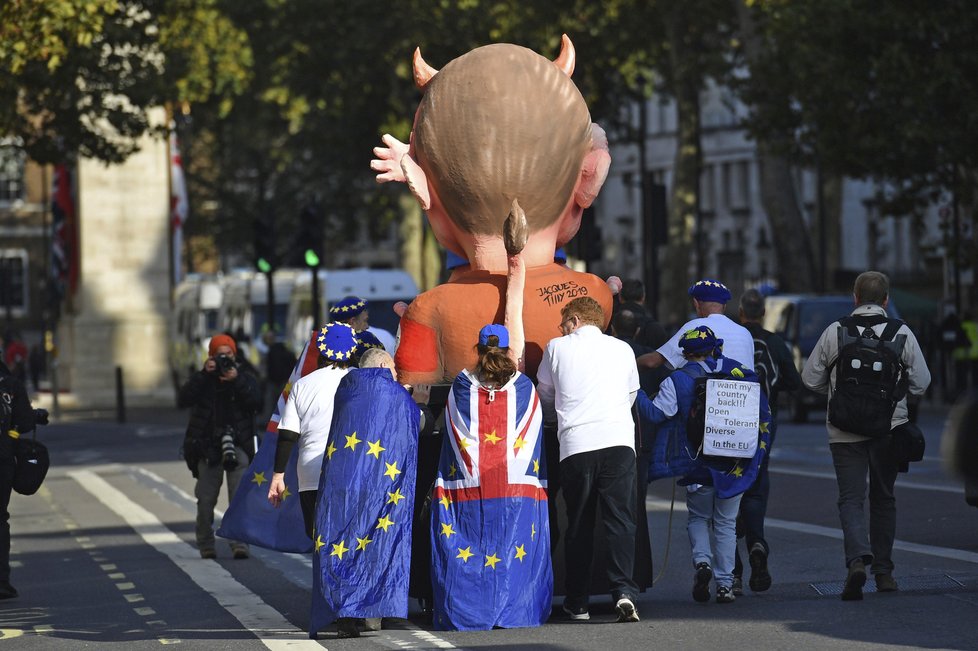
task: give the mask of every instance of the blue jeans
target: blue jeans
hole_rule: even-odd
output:
[[[692,558],[694,566],[702,562],[709,564],[713,569],[716,585],[730,588],[733,580],[734,558],[736,547],[736,521],[742,495],[723,499],[715,498],[715,487],[699,485],[696,491],[687,491],[688,524],[687,528],[692,550]],[[712,524],[714,544],[711,544],[710,524]]]
[[[880,437],[856,443],[834,443],[830,445],[839,489],[838,507],[844,538],[845,555],[847,567],[854,559],[862,559],[867,565],[871,564],[873,574],[891,573],[894,566],[891,558],[896,526],[896,503],[894,493],[894,486],[899,468],[891,453],[889,437]],[[867,491],[867,474],[869,479],[869,524],[868,531],[864,510]]]

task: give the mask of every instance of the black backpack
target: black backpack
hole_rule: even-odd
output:
[[[771,354],[770,349],[766,340],[759,337],[754,337],[754,370],[758,377],[758,381],[766,396],[770,398],[779,378],[778,368]]]
[[[690,449],[701,455],[705,464],[717,470],[728,471],[736,464],[738,459],[702,454],[702,450],[705,431],[706,399],[706,387],[708,379],[731,379],[730,374],[719,371],[711,371],[701,363],[686,363],[681,370],[694,379],[694,395],[686,421],[686,434]]]
[[[906,395],[908,384],[907,370],[901,358],[907,335],[896,335],[903,323],[899,320],[878,316],[864,317],[845,317],[839,320],[838,337],[838,357],[828,368],[836,367],[835,389],[828,403],[828,419],[831,424],[844,431],[864,436],[879,437],[890,434],[892,416],[899,401]],[[884,330],[878,337],[871,327],[886,322]],[[860,334],[858,327],[864,328]]]

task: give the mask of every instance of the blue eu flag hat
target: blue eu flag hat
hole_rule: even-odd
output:
[[[723,344],[723,340],[716,337],[714,332],[708,326],[700,326],[688,330],[683,333],[679,340],[679,345],[684,354],[700,355],[705,353],[713,355],[721,349]]]
[[[322,327],[317,338],[317,347],[321,355],[327,359],[334,362],[350,361],[356,351],[357,345],[353,328],[345,323],[331,322]]]
[[[360,332],[356,332],[354,336],[357,343],[357,347],[355,353],[357,357],[361,356],[363,353],[372,348],[379,348],[384,350],[384,346],[374,334],[366,330]]]
[[[335,320],[340,320],[345,321],[356,316],[368,308],[368,302],[364,299],[354,296],[346,296],[330,308],[329,313],[331,318]]]
[[[703,279],[693,284],[688,290],[688,294],[699,301],[708,302],[714,302],[724,304],[731,300],[732,296],[728,288],[718,281],[709,279]]]

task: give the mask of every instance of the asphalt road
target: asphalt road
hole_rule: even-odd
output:
[[[937,457],[943,415],[937,406],[923,409],[920,421],[928,440],[927,458],[897,480],[898,524],[895,560],[900,593],[873,594],[870,581],[863,602],[842,602],[838,596],[845,573],[836,506],[836,488],[823,424],[781,424],[772,460],[772,494],[768,522],[773,588],[762,594],[747,593],[731,605],[693,603],[690,594],[692,574],[682,487],[677,488],[675,507],[671,508],[672,482],[657,482],[649,488],[648,508],[657,583],[637,601],[642,622],[616,625],[609,598],[595,597],[589,622],[568,622],[556,615],[542,628],[466,633],[434,632],[418,615],[356,640],[338,640],[327,631],[314,641],[305,633],[310,600],[311,564],[307,558],[256,549],[249,560],[232,560],[228,547],[219,544],[218,561],[201,561],[193,544],[194,503],[192,478],[177,455],[186,414],[172,410],[130,412],[127,425],[110,421],[112,414],[70,414],[39,432],[52,452],[52,468],[42,489],[35,497],[14,496],[11,507],[13,581],[21,597],[0,603],[0,641],[9,649],[154,648],[175,644],[194,649],[417,649],[490,647],[541,650],[635,648],[875,649],[880,648],[978,649],[978,509],[966,505],[960,484],[945,474]]]

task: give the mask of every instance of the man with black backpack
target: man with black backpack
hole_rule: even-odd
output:
[[[761,324],[765,313],[765,298],[757,289],[748,289],[741,297],[739,308],[739,320],[754,339],[754,369],[763,392],[767,397],[771,412],[770,435],[773,447],[777,429],[777,403],[779,391],[793,391],[801,387],[801,379],[789,349],[781,337],[763,328]],[[765,591],[770,588],[772,581],[768,566],[769,546],[764,536],[764,524],[770,489],[768,470],[770,453],[763,458],[756,480],[742,497],[738,522],[738,536],[745,538],[751,570],[749,584],[752,591],[757,592]],[[738,595],[742,593],[743,564],[738,550],[735,559],[733,592]]]
[[[828,434],[839,490],[838,503],[848,571],[841,597],[845,600],[860,600],[866,579],[866,565],[870,563],[878,592],[892,592],[897,590],[891,557],[896,525],[894,486],[899,464],[891,448],[891,430],[908,422],[906,394],[922,395],[930,383],[931,377],[924,356],[912,331],[902,322],[887,317],[889,283],[887,275],[868,270],[857,277],[853,290],[856,306],[851,315],[827,326],[801,373],[804,384],[814,391],[828,394]],[[870,483],[870,512],[868,530],[864,510],[867,476]]]

